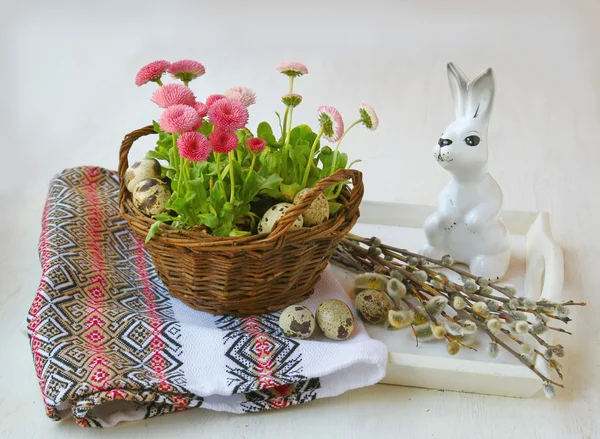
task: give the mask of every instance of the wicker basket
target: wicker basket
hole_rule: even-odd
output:
[[[363,194],[362,173],[354,170],[341,170],[320,181],[300,202],[278,221],[271,233],[241,237],[215,237],[202,232],[176,229],[164,223],[146,246],[159,275],[171,294],[193,308],[211,313],[242,316],[278,310],[307,298],[313,291],[335,248],[359,218],[359,207]],[[119,203],[121,214],[128,222],[136,235],[144,239],[154,220],[142,214],[133,204],[131,195],[126,188],[124,175],[128,167],[128,153],[133,143],[140,137],[155,133],[151,125],[128,134],[123,140],[120,151],[118,175],[120,180]],[[308,228],[291,228],[294,220],[307,209],[315,198],[331,185],[352,179],[352,190],[345,189],[340,198],[342,206],[336,215],[322,224]]]

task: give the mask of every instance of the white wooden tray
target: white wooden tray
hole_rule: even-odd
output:
[[[501,350],[497,358],[491,359],[485,351],[489,340],[483,333],[475,346],[479,352],[463,349],[455,356],[448,356],[443,342],[432,342],[420,343],[418,348],[411,330],[389,331],[381,325],[366,325],[370,335],[386,344],[389,350],[389,359],[386,376],[380,383],[517,397],[531,397],[542,388],[542,380],[513,356]],[[508,273],[504,281],[513,285],[527,297],[560,300],[562,292],[564,269],[562,250],[554,243],[550,230],[548,213],[504,212],[503,219],[512,235],[512,258]],[[385,243],[418,252],[425,239],[422,224],[434,208],[424,206],[365,202],[361,206],[361,219],[352,232],[365,237],[378,236]],[[352,296],[352,275],[341,268],[334,267],[348,293]],[[547,376],[552,376],[544,360],[539,357],[535,367]],[[547,331],[544,338],[551,343],[552,331]]]

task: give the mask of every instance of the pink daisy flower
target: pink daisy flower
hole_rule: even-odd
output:
[[[344,132],[344,125],[342,117],[338,110],[330,106],[322,106],[318,108],[318,118],[320,126],[323,130],[323,137],[330,142],[335,142],[340,139]]]
[[[359,111],[363,124],[369,129],[373,131],[377,129],[379,124],[379,120],[377,115],[374,109],[370,105],[362,103],[359,108]]]
[[[186,105],[178,104],[179,105],[174,105],[164,110],[159,120],[160,127],[163,131],[171,133],[182,133],[198,129],[202,121],[196,110],[192,107]]]
[[[282,101],[285,105],[289,107],[290,106],[295,107],[299,105],[302,101],[302,96],[298,94],[294,93],[287,93],[282,96]]]
[[[138,86],[144,85],[148,82],[152,81],[160,83],[160,79],[163,74],[169,67],[170,63],[164,60],[158,60],[150,63],[140,69],[137,74],[135,80],[135,84]]]
[[[251,105],[256,103],[256,96],[254,92],[250,89],[246,87],[242,86],[234,87],[227,90],[224,94],[225,97],[236,100],[240,101],[244,106],[248,107]]]
[[[207,159],[211,152],[211,147],[207,138],[202,134],[195,132],[186,132],[181,134],[177,140],[177,145],[180,156],[194,162],[201,162]]]
[[[228,129],[217,127],[210,135],[209,139],[212,147],[215,152],[219,153],[226,154],[236,149],[238,145],[238,140],[237,136],[234,131]]]
[[[258,138],[254,137],[249,139],[248,138],[247,143],[246,143],[248,147],[252,152],[257,153],[262,152],[265,148],[266,144],[265,140]]]
[[[204,121],[200,116],[198,123],[193,127],[191,131],[198,131],[202,126],[204,122]]]
[[[218,94],[213,94],[207,97],[205,102],[206,106],[210,109],[211,106],[216,102],[221,99],[226,98],[224,95]]]
[[[169,74],[174,78],[180,79],[187,85],[188,82],[195,79],[200,76],[205,75],[205,67],[200,63],[196,61],[190,60],[181,60],[171,64],[168,69]]]
[[[308,73],[308,69],[304,64],[297,62],[282,62],[275,68],[280,72],[288,76],[294,77],[301,76]]]
[[[191,106],[195,106],[196,98],[193,92],[187,87],[178,83],[169,83],[171,84],[166,84],[156,90],[150,100],[162,108],[167,108],[173,105],[181,104]]]
[[[194,107],[200,116],[202,118],[206,117],[208,113],[208,107],[204,103],[198,102],[196,103],[195,103]]]
[[[248,111],[244,105],[239,101],[228,98],[224,98],[216,101],[209,108],[209,119],[211,123],[218,127],[233,130],[242,128],[247,124],[249,116]]]

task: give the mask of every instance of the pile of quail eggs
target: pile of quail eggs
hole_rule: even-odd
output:
[[[171,196],[171,191],[169,187],[161,178],[161,165],[156,159],[144,159],[135,162],[128,168],[125,174],[125,183],[127,188],[133,195],[133,199],[134,205],[146,215],[150,216],[160,214],[166,210],[167,203]]]
[[[305,226],[312,226],[323,223],[329,219],[329,205],[325,196],[321,193],[301,215],[297,217],[292,226],[298,228]],[[257,229],[259,234],[271,232],[276,222],[282,218],[294,205],[298,203],[310,189],[306,188],[298,192],[295,197],[293,203],[280,203],[273,206],[267,210],[260,221]]]
[[[346,340],[353,332],[355,323],[353,315],[349,307],[342,301],[334,299],[329,299],[321,303],[318,307],[314,316],[308,308],[300,305],[292,305],[283,310],[279,319],[279,326],[284,333],[289,337],[305,339],[311,337],[317,325],[326,337],[333,340]]]

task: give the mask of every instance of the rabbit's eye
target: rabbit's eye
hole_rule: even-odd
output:
[[[475,135],[473,135],[466,137],[464,140],[467,145],[472,146],[477,146],[480,142],[480,137]]]

